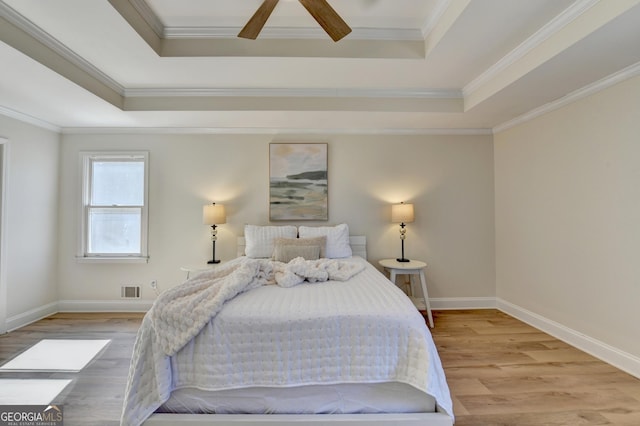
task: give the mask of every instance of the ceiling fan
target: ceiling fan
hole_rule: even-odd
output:
[[[336,42],[343,38],[352,31],[346,23],[329,4],[326,0],[298,0],[307,10],[331,38]],[[264,0],[261,5],[240,32],[237,37],[255,40],[264,26],[279,0]]]

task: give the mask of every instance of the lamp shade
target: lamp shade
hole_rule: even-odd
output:
[[[409,223],[414,221],[414,208],[413,204],[400,203],[392,205],[391,216],[391,221],[394,223]]]
[[[226,215],[224,205],[214,203],[210,205],[205,205],[203,208],[203,224],[209,225],[213,225],[222,224],[226,223]]]

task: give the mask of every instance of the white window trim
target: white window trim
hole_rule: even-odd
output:
[[[79,205],[80,228],[78,234],[76,261],[80,263],[147,263],[149,258],[148,253],[148,194],[149,172],[149,151],[81,151],[79,161],[80,165],[79,172],[82,187]],[[90,196],[89,171],[91,161],[99,158],[118,159],[128,160],[133,159],[142,159],[145,165],[144,169],[144,203],[141,213],[141,252],[137,254],[87,254],[88,210],[88,201]]]

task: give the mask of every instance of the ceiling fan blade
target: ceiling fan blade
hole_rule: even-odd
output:
[[[346,23],[329,4],[326,0],[298,0],[307,10],[334,41],[337,42],[352,31],[350,27]]]
[[[237,37],[251,39],[255,40],[261,31],[278,2],[278,0],[264,0],[261,5],[238,34]]]

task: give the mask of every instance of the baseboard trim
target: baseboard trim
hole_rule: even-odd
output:
[[[54,314],[58,311],[58,302],[54,302],[38,307],[37,307],[17,315],[7,318],[7,332],[10,332],[30,324]]]
[[[153,300],[60,300],[58,303],[58,312],[147,312],[151,307],[153,303]]]
[[[541,316],[516,305],[498,298],[496,300],[498,309],[530,325],[555,337],[577,348],[640,379],[640,358],[609,345],[603,342],[583,334],[561,324]]]
[[[496,309],[496,297],[469,297],[467,298],[429,298],[430,304],[432,309],[443,310],[470,309]]]

